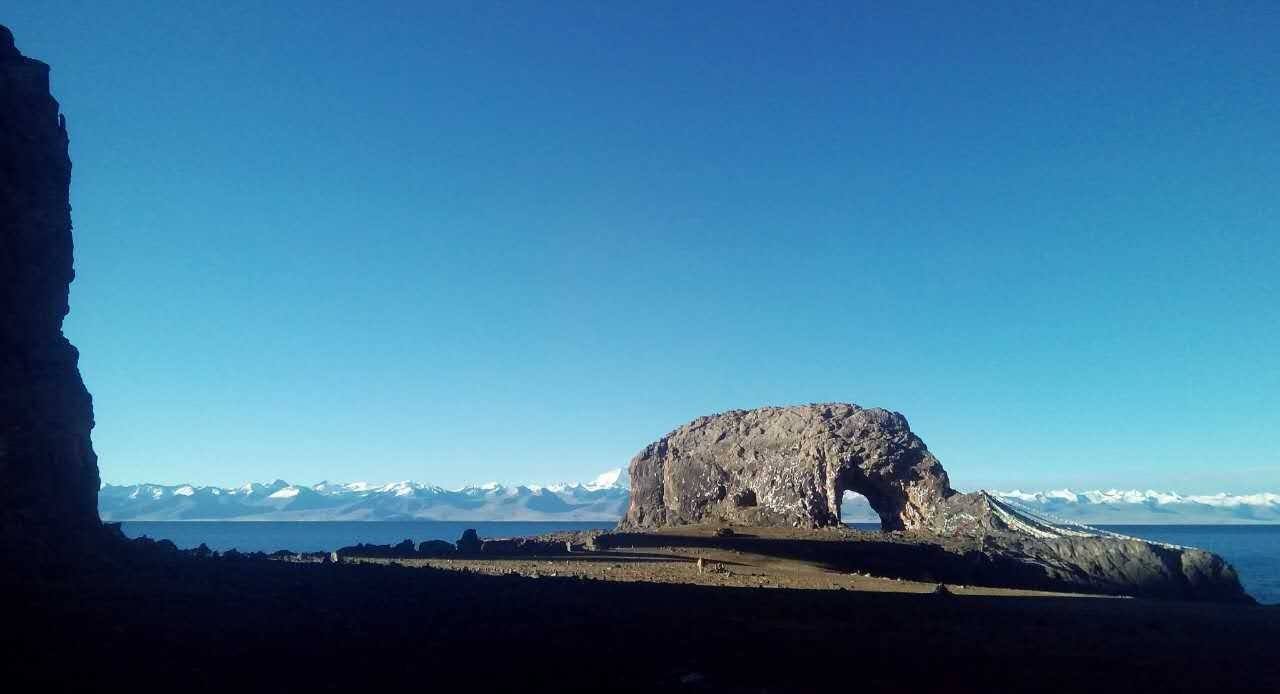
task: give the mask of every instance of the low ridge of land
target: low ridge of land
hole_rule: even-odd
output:
[[[884,556],[874,559],[875,548],[893,544],[906,548],[914,544],[911,538],[844,528],[832,528],[814,531],[772,527],[727,529],[720,525],[678,527],[643,533],[555,533],[534,538],[539,542],[576,547],[575,552],[538,554],[488,553],[450,557],[387,557],[361,556],[357,551],[341,559],[346,562],[388,564],[530,578],[563,577],[621,582],[640,582],[750,588],[773,588],[926,594],[945,593],[964,596],[1010,596],[1103,597],[1078,593],[973,585],[935,580],[915,567],[886,565]],[[856,547],[866,548],[867,552],[849,552]]]

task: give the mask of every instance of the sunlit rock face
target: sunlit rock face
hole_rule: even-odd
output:
[[[886,530],[924,529],[952,492],[946,472],[899,413],[838,403],[732,411],[696,419],[648,446],[630,462],[632,495],[622,527],[646,528],[710,522],[799,527],[820,527],[840,524],[840,506],[845,490],[865,496]]]
[[[983,491],[960,495],[950,488],[947,473],[898,413],[844,403],[732,411],[693,420],[647,447],[630,462],[631,496],[622,529],[645,529],[705,523],[812,528],[839,524],[843,494],[850,491],[864,496],[886,530],[906,530],[943,551],[966,551],[964,562],[988,572],[974,578],[994,584],[1186,600],[1249,602],[1232,567],[1215,554],[1194,549],[1156,544],[1074,526],[1051,523],[1017,509]]]
[[[71,168],[65,124],[49,89],[49,65],[21,56],[8,29],[0,26],[0,522],[0,541],[65,548],[100,526],[97,513],[98,468],[89,435],[93,425],[92,402],[77,369],[78,352],[62,334],[62,322],[68,311],[69,284],[73,278],[69,189]]]

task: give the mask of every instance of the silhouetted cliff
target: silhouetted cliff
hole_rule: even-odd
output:
[[[71,166],[65,122],[49,89],[49,65],[20,55],[9,30],[0,25],[0,385],[0,540],[8,547],[72,548],[100,527],[96,506],[99,476],[89,434],[93,426],[92,402],[77,369],[78,353],[61,332],[68,309],[69,283],[74,279],[69,192]]]

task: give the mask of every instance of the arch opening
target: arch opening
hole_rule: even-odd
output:
[[[900,509],[868,480],[856,464],[848,464],[837,479],[835,487],[836,497],[834,505],[837,518],[840,524],[854,526],[864,530],[870,530],[872,525],[881,532],[886,532],[900,528],[901,520],[898,516]]]

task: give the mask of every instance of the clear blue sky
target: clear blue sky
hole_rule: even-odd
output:
[[[1196,492],[1280,490],[1280,6],[1273,2],[1177,3],[716,3],[141,3],[7,3],[0,15],[27,54],[53,64],[53,85],[70,123],[78,271],[66,333],[82,349],[82,372],[96,402],[95,443],[105,480],[235,484],[251,478],[542,482],[593,477],[695,415],[768,404],[845,401],[903,411],[961,488],[1142,486]]]

